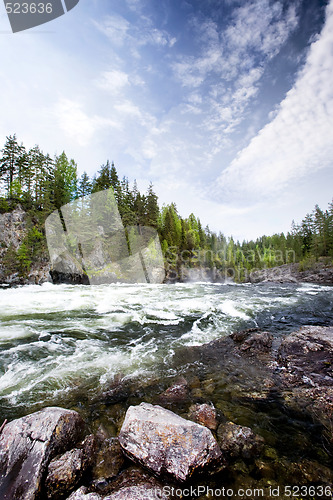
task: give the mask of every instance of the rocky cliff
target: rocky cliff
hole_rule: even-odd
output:
[[[0,285],[37,284],[41,284],[44,282],[51,281],[51,277],[49,273],[50,269],[47,252],[43,249],[30,259],[28,255],[24,255],[22,245],[24,245],[30,230],[37,227],[37,221],[28,221],[29,217],[19,204],[14,210],[8,213],[0,214]]]

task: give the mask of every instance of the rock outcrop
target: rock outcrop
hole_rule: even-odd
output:
[[[188,480],[193,474],[201,471],[209,466],[213,469],[216,466],[221,466],[223,462],[222,455],[217,443],[210,430],[200,425],[182,418],[170,411],[156,405],[142,403],[138,406],[129,408],[119,436],[119,440],[123,450],[128,457],[142,465],[156,475],[169,477],[180,482]]]
[[[333,436],[332,432],[333,424],[333,327],[304,326],[300,330],[289,335],[283,339],[278,350],[277,359],[277,368],[283,389],[289,391],[288,398],[292,405],[301,408],[312,414],[315,419],[320,421],[329,431],[328,439],[333,443]]]
[[[51,407],[13,421],[7,424],[3,429],[0,438],[0,499],[5,500],[34,500],[39,493],[48,464],[55,455],[71,448],[74,443],[78,441],[82,434],[84,426],[83,420],[77,412],[55,407]]]
[[[33,284],[41,284],[45,282],[51,281],[51,277],[49,273],[50,267],[47,256],[41,257],[39,261],[33,262],[29,270],[24,276],[19,272],[16,260],[17,256],[16,253],[19,249],[27,233],[27,214],[19,204],[15,209],[8,213],[0,214],[0,284],[12,285]]]
[[[331,264],[325,263],[325,260],[320,258],[318,262],[314,262],[308,269],[303,269],[299,263],[286,264],[272,268],[259,269],[251,271],[248,281],[253,283],[266,282],[289,283],[296,283],[305,282],[319,284],[333,284],[333,268]]]

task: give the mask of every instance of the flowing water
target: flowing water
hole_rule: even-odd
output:
[[[119,376],[124,380],[139,380],[143,388],[146,380],[160,380],[176,374],[177,354],[190,346],[198,346],[241,329],[256,327],[270,331],[278,338],[304,325],[333,325],[333,287],[308,284],[228,284],[188,283],[168,285],[111,285],[89,286],[54,285],[30,286],[0,290],[0,419],[18,417],[47,405],[53,405],[78,408],[89,415],[89,406],[95,407],[90,418],[96,418],[106,407],[104,403],[97,411],[98,394],[105,394]],[[256,409],[233,404],[234,420],[244,424],[253,418]],[[138,400],[148,400],[143,390]],[[215,394],[215,406],[219,406],[218,395]],[[264,415],[262,427],[268,426]],[[248,421],[242,417],[252,413]],[[197,369],[193,365],[192,374]]]
[[[200,345],[240,329],[258,326],[278,335],[282,335],[305,324],[324,325],[333,324],[333,288],[314,285],[230,284],[191,283],[168,285],[114,285],[84,286],[56,285],[30,286],[0,290],[0,397],[2,413],[19,414],[38,404],[55,404],[75,389],[82,386],[95,390],[108,384],[119,373],[128,376],[149,376],[162,366],[167,369],[176,351],[183,346]]]

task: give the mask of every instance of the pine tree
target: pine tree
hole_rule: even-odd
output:
[[[61,155],[55,158],[54,185],[54,202],[57,209],[61,208],[61,206],[67,204],[76,197],[77,193],[77,168],[76,164],[73,159],[69,161],[64,151]]]
[[[78,197],[83,197],[88,195],[91,194],[92,188],[92,183],[87,173],[84,171],[80,178],[78,182],[77,193]]]
[[[112,185],[111,172],[111,167],[108,159],[106,163],[106,164],[101,166],[100,170],[98,172],[98,176],[94,178],[93,182],[92,191],[94,193],[103,190],[108,189],[113,186]]]
[[[6,184],[7,196],[10,200],[13,196],[13,183],[16,176],[19,172],[21,163],[20,161],[22,156],[24,155],[25,149],[23,145],[19,145],[17,141],[16,134],[12,136],[6,136],[6,142],[3,149],[1,151],[2,155],[0,159],[0,179],[3,178]]]
[[[148,188],[146,200],[146,204],[145,211],[146,211],[145,218],[145,225],[150,227],[157,228],[159,215],[158,198],[157,196],[154,192],[152,183],[150,183]]]

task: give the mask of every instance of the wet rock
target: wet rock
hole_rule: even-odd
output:
[[[120,474],[120,476],[113,482],[109,485],[107,496],[103,496],[104,500],[157,500],[169,498],[163,491],[163,484],[143,470],[136,467],[131,467]]]
[[[302,385],[315,387],[322,386],[333,386],[333,327],[325,327],[305,326],[298,331],[287,336],[282,342],[278,351],[278,364],[286,369],[281,372],[282,376],[287,384],[293,386],[298,386]]]
[[[103,497],[102,497],[98,494],[94,492],[88,492],[88,490],[85,486],[81,486],[78,490],[74,492],[69,496],[67,500],[103,500]]]
[[[96,447],[95,435],[88,435],[80,445],[80,448],[75,448],[53,459],[49,464],[47,476],[45,482],[45,486],[47,497],[51,499],[58,499],[63,498],[69,494],[78,484],[89,467],[90,467],[95,463]]]
[[[4,500],[18,499],[23,500],[35,499],[41,488],[41,480],[49,462],[55,455],[69,449],[81,436],[84,426],[83,420],[76,412],[59,408],[51,407],[13,421],[5,426],[0,437],[0,498]]]
[[[254,332],[249,335],[244,341],[239,349],[243,352],[247,351],[249,353],[259,355],[270,351],[272,346],[273,335],[268,332]]]
[[[82,461],[84,470],[85,470],[91,467],[95,464],[96,460],[97,446],[97,439],[94,434],[91,434],[87,436],[86,437],[80,446],[80,449],[82,449]]]
[[[181,377],[178,381],[167,389],[159,396],[159,400],[162,404],[165,403],[179,403],[183,402],[187,399],[189,391],[188,383],[184,377]]]
[[[220,425],[217,432],[218,440],[222,452],[227,456],[231,458],[236,458],[241,457],[245,459],[250,459],[260,454],[263,449],[264,443],[264,439],[253,432],[251,428],[238,425],[232,422],[228,422]]]
[[[52,460],[49,465],[48,470],[48,474],[45,482],[45,486],[48,498],[51,499],[63,498],[65,494],[68,494],[72,491],[82,478],[84,470],[83,463],[83,451],[79,449],[72,449],[59,457]]]
[[[218,426],[217,415],[216,410],[213,405],[205,404],[194,404],[189,409],[189,418],[202,425],[212,430],[216,430]]]
[[[326,439],[333,445],[333,327],[304,326],[300,330],[289,335],[282,341],[278,351],[277,360],[277,370],[281,382],[286,403],[294,409],[309,413],[316,420],[323,424],[326,430]]]
[[[311,483],[317,483],[332,484],[333,480],[333,471],[327,467],[324,466],[315,461],[303,460],[297,464],[302,473],[304,478],[303,481],[306,480]]]
[[[222,466],[222,453],[209,429],[178,416],[172,412],[161,407],[141,402],[139,406],[133,406],[128,409],[119,437],[120,443],[126,455],[159,476],[168,476],[178,481],[184,481],[190,478],[193,474],[201,471],[209,466],[212,470],[216,466]]]
[[[105,440],[101,443],[100,447],[97,453],[95,465],[93,469],[93,478],[100,478],[109,479],[114,477],[118,475],[120,471],[124,464],[124,456],[121,449],[120,444],[117,438],[111,438]]]

